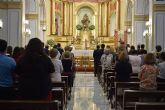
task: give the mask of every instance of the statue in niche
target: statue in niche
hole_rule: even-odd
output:
[[[59,19],[55,18],[55,35],[58,35],[58,20]]]
[[[89,18],[87,14],[86,13],[83,17],[83,19],[81,21],[83,25],[83,30],[86,30],[84,31],[88,30],[88,26],[90,22]]]

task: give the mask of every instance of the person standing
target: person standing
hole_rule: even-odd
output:
[[[130,81],[130,77],[132,73],[132,67],[130,63],[129,64],[128,56],[125,51],[121,51],[123,52],[120,52],[119,56],[118,61],[116,64],[115,68],[116,74],[116,80],[119,81]]]
[[[97,71],[98,67],[98,63],[99,65],[98,60],[99,62],[98,56],[98,52],[100,48],[99,44],[98,46],[97,44],[96,48],[93,53],[94,63],[94,75],[96,78],[97,74],[98,69]]]
[[[156,65],[155,58],[154,54],[150,53],[149,53],[145,55],[144,60],[144,65],[142,66],[141,67],[140,71],[138,75],[138,77],[140,80],[140,89],[143,90],[156,90],[157,88],[157,84],[156,79],[159,72],[159,71]]]
[[[14,74],[13,74],[16,64],[15,60],[12,58],[7,56],[6,54],[7,42],[4,40],[0,39],[0,100],[9,99],[13,99],[14,97],[14,93],[13,82],[14,84],[13,78]]]
[[[16,74],[18,74],[18,86],[20,97],[21,99],[34,100],[47,100],[49,97],[50,92],[51,94],[51,80],[50,73],[52,73],[56,70],[54,70],[54,66],[49,57],[44,53],[42,43],[38,38],[32,38],[29,42],[27,46],[24,54],[19,61],[16,67]]]
[[[160,71],[158,76],[157,77],[157,81],[160,82],[165,82],[165,52],[162,52],[160,55],[160,60],[161,58],[162,62],[158,64],[158,67]]]
[[[61,81],[61,75],[63,71],[63,68],[61,60],[57,59],[56,57],[58,54],[58,50],[56,49],[51,49],[50,51],[50,55],[52,63],[54,64],[55,72],[53,73],[51,73],[51,80],[52,82],[56,82]]]

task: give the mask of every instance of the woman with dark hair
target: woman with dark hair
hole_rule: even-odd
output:
[[[44,99],[48,99],[49,95],[49,94],[51,91],[51,82],[50,73],[54,72],[54,68],[53,64],[50,59],[43,51],[42,43],[38,38],[34,38],[30,40],[24,53],[17,65],[16,68],[16,73],[17,73],[19,77],[18,81],[19,81],[18,87],[21,99],[28,99],[32,100],[33,99],[35,100],[39,99],[43,100]]]
[[[19,47],[15,47],[13,51],[13,55],[12,56],[16,62],[17,64],[19,60],[21,55],[20,52],[20,48]]]

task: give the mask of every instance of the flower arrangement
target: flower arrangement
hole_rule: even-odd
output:
[[[94,24],[93,26],[92,24],[90,27],[89,25],[89,30],[94,30],[95,28]]]
[[[78,30],[82,30],[82,26],[78,24],[77,26],[76,24],[76,29]]]
[[[55,41],[51,39],[49,40],[47,40],[47,44],[51,47],[53,47],[55,45]]]

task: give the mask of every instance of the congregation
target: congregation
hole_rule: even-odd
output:
[[[13,51],[12,46],[7,46],[7,41],[0,39],[0,100],[52,100],[53,95],[52,94],[52,88],[53,83],[60,82],[62,81],[62,76],[68,76],[68,87],[73,87],[73,84],[75,76],[75,71],[76,65],[74,55],[70,46],[67,46],[63,49],[59,43],[49,50],[49,47],[44,45],[38,38],[32,38],[28,44],[25,48],[19,47],[15,47]],[[136,50],[134,46],[129,47],[129,45],[125,45],[124,42],[120,42],[120,45],[115,50],[111,47],[109,45],[105,46],[105,44],[97,45],[93,53],[94,63],[94,76],[97,76],[99,81],[101,85],[105,88],[105,84],[109,79],[104,76],[109,72],[113,70],[115,73],[115,82],[131,82],[131,75],[137,76],[140,82],[139,86],[139,90],[146,91],[153,91],[157,90],[157,83],[161,82],[165,82],[165,52],[161,51],[161,46],[157,45],[156,47],[156,51],[151,53],[146,51],[144,44],[138,45]],[[113,90],[110,90],[108,94],[112,96],[114,92]],[[71,93],[71,88],[69,92]]]

